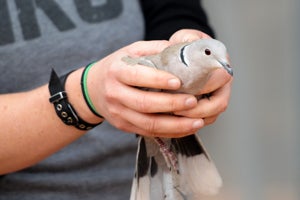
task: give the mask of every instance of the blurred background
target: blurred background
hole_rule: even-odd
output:
[[[206,199],[212,200],[300,200],[300,194],[300,76],[300,67],[299,63],[300,57],[300,0],[253,0],[249,1],[231,0],[222,1],[212,0],[202,0],[207,11],[210,21],[216,32],[217,38],[225,43],[229,51],[234,69],[234,80],[231,101],[227,110],[218,120],[215,124],[202,130],[200,134],[204,143],[216,164],[223,178],[224,186],[218,196]]]

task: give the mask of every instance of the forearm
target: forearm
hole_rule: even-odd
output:
[[[0,122],[1,126],[0,139],[0,174],[3,174],[15,171],[32,165],[52,154],[81,136],[86,132],[78,130],[72,126],[68,126],[63,123],[56,114],[53,106],[48,100],[50,95],[48,89],[48,85],[43,86],[31,91],[21,93],[2,95],[0,97]],[[78,70],[70,75],[66,83],[66,90],[70,101],[78,113],[80,113],[82,118],[91,123],[99,122],[99,118],[93,116],[88,109],[81,94],[80,81],[81,70]]]

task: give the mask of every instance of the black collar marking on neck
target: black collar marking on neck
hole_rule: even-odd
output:
[[[188,65],[185,58],[184,52],[185,48],[189,45],[186,45],[182,47],[180,51],[180,58],[181,62],[187,66],[188,68]]]

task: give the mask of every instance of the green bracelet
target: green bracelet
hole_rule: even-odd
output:
[[[89,64],[85,67],[85,68],[82,74],[81,81],[81,87],[84,98],[86,102],[86,103],[91,111],[93,113],[97,116],[101,118],[105,118],[102,116],[97,112],[95,107],[91,100],[91,99],[88,92],[87,85],[87,79],[88,73],[91,68],[94,64],[94,62],[93,62]]]

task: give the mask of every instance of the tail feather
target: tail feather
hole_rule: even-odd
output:
[[[150,190],[150,185],[149,166],[150,160],[148,156],[147,155],[147,151],[145,142],[144,138],[140,137],[139,138],[139,142],[136,160],[136,170],[134,179],[132,184],[131,195],[130,200],[150,200],[150,194],[149,196]]]
[[[186,194],[195,194],[212,195],[217,194],[222,185],[222,180],[216,167],[203,145],[199,136],[196,134],[176,139],[172,139],[172,143],[178,154],[179,171],[181,177],[180,182],[180,186]]]
[[[133,181],[130,200],[172,200],[188,200],[201,195],[211,195],[216,194],[222,185],[222,180],[215,166],[197,134],[181,138],[171,139],[163,139],[164,142],[169,145],[171,150],[177,155],[179,170],[170,169],[167,165],[164,157],[159,149],[158,145],[154,142],[153,138],[148,138],[140,137],[136,161],[136,173]]]

